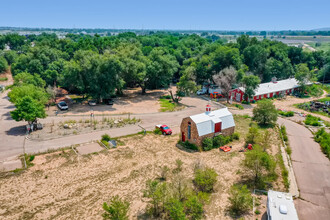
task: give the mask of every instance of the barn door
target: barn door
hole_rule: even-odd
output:
[[[241,101],[241,94],[240,93],[236,93],[236,101],[239,102]]]
[[[220,132],[221,132],[221,122],[217,123],[215,123],[215,132],[214,130],[215,133]]]
[[[182,142],[185,142],[185,134],[186,133],[182,132]]]

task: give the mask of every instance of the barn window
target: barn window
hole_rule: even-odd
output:
[[[188,122],[188,139],[191,139],[191,126]]]

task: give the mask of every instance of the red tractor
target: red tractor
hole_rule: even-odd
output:
[[[246,152],[248,150],[253,150],[253,148],[252,144],[247,144],[249,145],[245,146],[246,147],[238,151],[241,152]]]
[[[225,146],[227,145],[223,146],[219,148],[221,150],[219,151],[229,152],[232,148],[232,146]]]

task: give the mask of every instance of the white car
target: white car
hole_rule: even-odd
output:
[[[57,104],[57,105],[60,110],[68,110],[68,106],[66,102],[64,101],[62,101]]]
[[[90,106],[96,106],[97,103],[96,100],[89,100],[88,103]]]
[[[197,91],[197,95],[202,95],[207,93],[207,89],[206,88],[202,88],[204,89],[201,89]]]

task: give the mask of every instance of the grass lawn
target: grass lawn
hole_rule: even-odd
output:
[[[172,100],[163,98],[160,98],[159,100],[161,108],[160,111],[163,112],[171,112],[180,110],[184,108],[184,106],[182,104],[173,102]]]
[[[306,43],[311,46],[317,50],[321,50],[325,51],[325,52],[330,50],[330,42],[321,42],[321,45],[320,46],[316,46],[316,42],[309,42],[311,43]]]
[[[69,94],[68,96],[74,101],[78,103],[80,103],[84,101],[89,99],[91,97],[85,96],[85,98],[83,98],[83,95]]]

